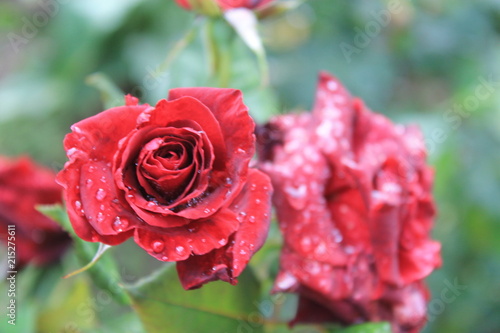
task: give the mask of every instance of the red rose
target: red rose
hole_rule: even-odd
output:
[[[154,107],[147,105],[137,105],[137,99],[127,96],[127,106],[112,108],[72,125],[72,132],[66,136],[64,143],[69,159],[56,180],[64,187],[69,216],[76,233],[84,240],[116,245],[133,236],[137,244],[157,259],[163,261],[176,261],[181,282],[186,289],[195,288],[209,281],[219,279],[234,283],[251,257],[263,244],[268,230],[271,188],[267,175],[247,166],[254,153],[254,124],[238,90],[209,88],[183,88],[170,91],[169,100],[162,100]]]
[[[58,259],[64,252],[70,243],[70,236],[64,232],[58,224],[36,210],[35,206],[41,204],[52,204],[61,203],[62,199],[61,188],[55,182],[55,175],[52,171],[34,164],[28,157],[15,160],[0,157],[0,241],[6,246],[15,246],[15,253],[16,269],[20,269],[29,262],[38,265],[46,265]],[[9,226],[14,226],[14,233],[10,232]]]
[[[345,323],[384,320],[391,321],[397,332],[419,331],[425,320],[427,292],[422,282],[440,263],[440,244],[428,238],[435,213],[431,191],[433,172],[425,163],[426,153],[420,132],[414,127],[395,126],[387,118],[372,112],[358,99],[352,98],[337,80],[323,73],[320,78],[316,104],[312,113],[276,117],[264,128],[259,130],[261,166],[271,177],[275,191],[274,201],[284,239],[280,270],[275,286],[275,291],[297,291],[300,295],[300,303],[295,322],[335,321]]]
[[[276,0],[175,0],[178,5],[188,10],[195,10],[200,11],[204,13],[211,13],[211,9],[215,7],[220,9],[224,11],[237,8],[260,9],[267,5]]]

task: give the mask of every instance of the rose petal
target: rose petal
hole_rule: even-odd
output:
[[[129,232],[122,233],[114,232],[114,235],[100,235],[92,226],[87,219],[80,190],[83,186],[87,186],[86,182],[87,178],[82,178],[81,169],[86,168],[96,169],[94,165],[89,165],[84,162],[87,155],[82,152],[77,152],[86,157],[78,157],[74,156],[73,160],[66,163],[65,167],[57,176],[57,180],[65,189],[64,194],[67,212],[71,223],[74,230],[77,235],[84,240],[92,242],[102,242],[109,245],[116,245],[122,243],[131,236]],[[89,196],[89,202],[85,204],[89,206],[94,206],[97,199]],[[72,185],[70,189],[70,184],[80,184],[76,186]],[[114,221],[108,221],[109,225]],[[85,185],[80,183],[85,181]],[[100,180],[96,180],[98,183]]]
[[[260,249],[266,239],[270,218],[272,188],[269,178],[264,174],[254,169],[249,169],[248,183],[228,209],[233,212],[233,218],[240,223],[239,228],[231,238],[228,245],[202,256],[194,256],[177,264],[177,268],[182,285],[186,290],[198,288],[208,282],[220,279],[233,284],[237,283],[237,278],[241,273],[254,253]]]
[[[137,229],[134,236],[136,243],[144,249],[151,255],[159,260],[166,261],[179,261],[187,259],[192,253],[199,254],[203,254],[215,248],[219,248],[227,244],[229,237],[238,229],[239,224],[234,213],[226,210],[219,212],[208,219],[193,221],[188,225],[179,227],[165,229],[155,228],[145,228]]]
[[[215,157],[217,168],[215,164],[210,186],[215,190],[197,206],[201,209],[219,207],[225,202],[231,202],[239,193],[245,181],[248,164],[254,153],[255,138],[253,134],[255,125],[248,113],[248,108],[244,105],[241,91],[232,89],[204,88],[179,88],[170,90],[169,95],[169,100],[175,100],[187,97],[195,98],[202,103],[212,112],[216,122],[225,126],[220,126],[221,140],[214,141],[211,135],[206,132],[216,152],[218,145],[223,145],[225,149],[225,159],[220,161],[217,153]],[[225,172],[217,172],[221,167]]]

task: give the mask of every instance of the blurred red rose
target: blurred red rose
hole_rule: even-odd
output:
[[[433,172],[425,163],[426,155],[423,140],[418,129],[393,124],[386,118],[369,110],[360,99],[352,98],[338,81],[326,74],[321,74],[313,113],[277,116],[265,127],[257,130],[262,169],[270,175],[275,189],[274,201],[284,239],[280,271],[275,284],[275,291],[297,291],[300,295],[300,303],[295,322],[310,322],[333,321],[347,324],[368,321],[386,320],[392,322],[396,332],[417,332],[425,322],[428,294],[422,280],[441,264],[440,244],[428,238],[435,214],[431,191]]]
[[[178,5],[188,10],[199,10],[205,13],[204,9],[211,7],[217,7],[223,10],[228,10],[237,8],[260,9],[274,1],[275,2],[277,0],[175,0]]]
[[[189,289],[198,287],[207,282],[219,279],[234,283],[251,257],[263,244],[268,231],[271,190],[270,179],[260,171],[247,167],[254,153],[254,124],[238,90],[209,88],[181,88],[170,91],[169,100],[160,100],[154,108],[148,105],[137,105],[137,99],[127,96],[127,105],[110,109],[76,123],[65,139],[64,144],[69,160],[56,179],[64,187],[70,220],[78,236],[87,241],[116,245],[133,236],[137,244],[158,260],[178,262],[177,269],[184,288]]]
[[[32,263],[36,265],[44,265],[49,264],[58,259],[64,252],[70,243],[70,237],[58,224],[36,210],[35,206],[41,204],[56,204],[62,202],[62,191],[55,181],[55,174],[50,170],[34,164],[29,158],[25,157],[14,160],[4,157],[0,157],[0,242],[6,246],[12,246],[8,242],[8,238],[14,237],[11,242],[15,244],[15,255],[16,269],[20,269],[28,263]],[[15,234],[9,235],[9,226],[14,226]],[[10,266],[8,270],[13,270]]]

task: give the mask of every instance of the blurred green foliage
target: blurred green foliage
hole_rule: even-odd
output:
[[[235,38],[230,45],[235,53],[229,86],[242,89],[253,116],[263,122],[272,114],[311,108],[318,70],[327,70],[341,79],[354,95],[362,97],[370,107],[399,122],[419,124],[425,132],[431,161],[436,170],[435,194],[439,209],[434,236],[443,243],[443,267],[428,278],[433,295],[430,305],[430,320],[425,332],[498,332],[500,325],[500,129],[500,2],[496,0],[459,1],[405,0],[310,0],[296,10],[263,22],[261,29],[268,51],[272,88],[277,97],[268,90],[260,89],[256,58]],[[96,72],[104,73],[125,92],[140,97],[142,101],[153,104],[173,87],[211,85],[209,58],[205,51],[203,32],[195,34],[194,39],[173,62],[167,71],[162,71],[161,66],[170,51],[192,25],[194,15],[180,9],[170,0],[116,0],[103,2],[95,0],[53,1],[43,17],[42,0],[0,1],[0,154],[10,155],[29,154],[57,171],[65,161],[62,140],[70,125],[103,109],[97,90],[85,84],[86,77]],[[73,285],[59,288],[80,288],[78,296],[89,292],[83,286]],[[125,246],[124,252],[129,256],[140,255]],[[115,253],[123,266],[131,263]],[[23,311],[29,314],[33,309],[27,306]],[[62,305],[54,303],[47,311]],[[461,289],[449,289],[456,283]]]

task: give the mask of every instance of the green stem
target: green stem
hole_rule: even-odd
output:
[[[159,74],[168,70],[174,61],[184,49],[192,43],[196,36],[196,33],[199,27],[205,18],[202,16],[198,16],[194,21],[190,28],[189,28],[181,39],[177,41],[162,63],[159,66],[158,74],[155,74],[157,77]]]

